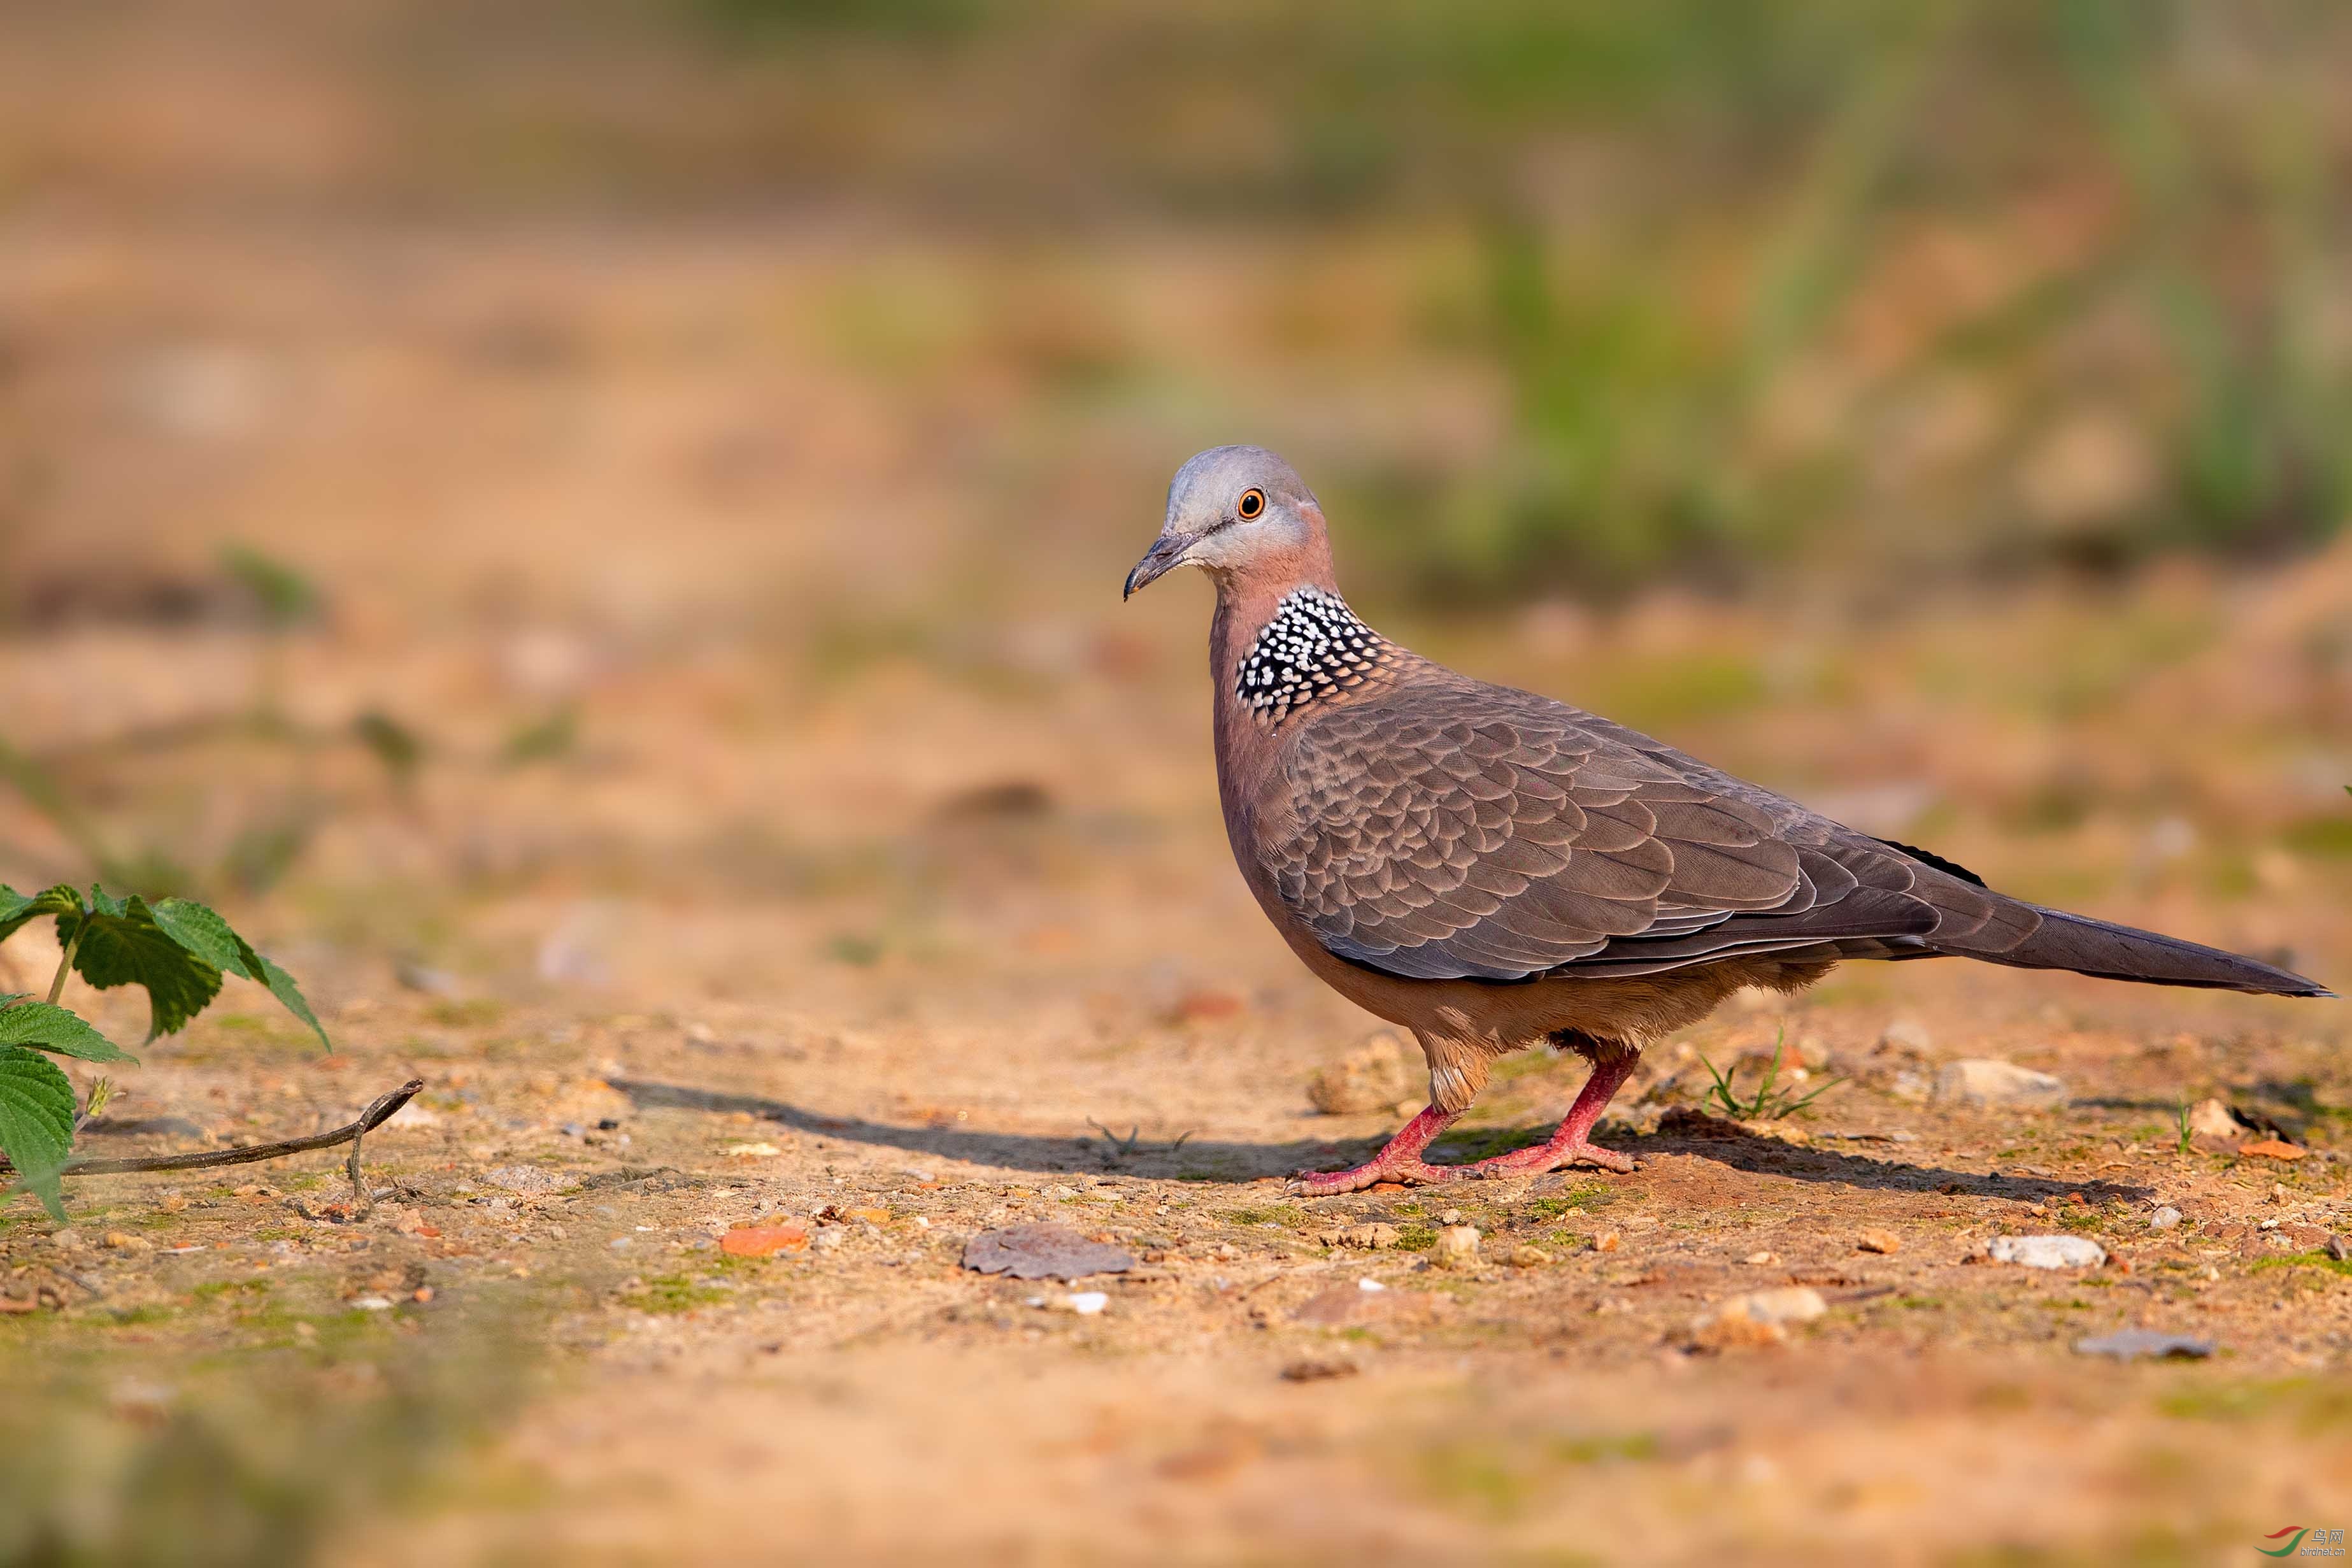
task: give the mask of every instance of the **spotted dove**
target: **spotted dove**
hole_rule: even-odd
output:
[[[1355,1004],[1413,1031],[1429,1065],[1430,1101],[1371,1161],[1352,1170],[1299,1176],[1293,1189],[1315,1196],[1400,1182],[1543,1172],[1580,1163],[1630,1173],[1632,1160],[1588,1138],[1644,1046],[1704,1016],[1740,986],[1794,991],[1820,979],[1838,960],[1964,956],[2016,967],[2067,970],[2110,978],[2305,997],[2331,994],[2314,982],[2246,956],[2011,900],[1948,859],[1849,828],[1610,721],[1547,698],[1465,678],[1384,638],[1359,619],[1339,595],[1319,503],[1281,458],[1239,445],[1197,454],[1174,477],[1160,536],[1125,581],[1129,595],[1181,564],[1204,568],[1217,590],[1210,639],[1219,786],[1229,837],[1246,884],[1288,944],[1315,973]],[[1435,1167],[1422,1153],[1470,1104],[1500,1056],[1546,1041],[1588,1058],[1591,1075],[1549,1141],[1472,1164]]]

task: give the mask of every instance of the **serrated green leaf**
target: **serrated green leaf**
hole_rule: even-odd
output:
[[[63,1007],[44,1002],[28,1002],[0,1009],[0,1045],[30,1047],[95,1062],[135,1062],[135,1058],[123,1052],[77,1015]]]
[[[28,921],[42,915],[79,913],[81,905],[79,893],[70,886],[60,884],[31,895],[20,895],[4,884],[0,884],[0,941],[4,941]]]
[[[70,1150],[76,1114],[76,1099],[70,1080],[49,1058],[19,1046],[0,1047],[0,1146],[24,1184],[33,1191],[54,1218],[64,1220],[59,1173]]]
[[[219,969],[254,979],[248,965],[257,955],[215,910],[195,900],[173,897],[158,900],[148,911],[156,925],[190,952]]]
[[[288,1010],[313,1030],[324,1049],[332,1050],[331,1042],[290,973],[266,956],[256,953],[261,971],[260,980]]]
[[[215,967],[265,985],[291,1012],[317,1035],[322,1046],[331,1050],[332,1044],[290,974],[256,950],[212,908],[192,900],[167,897],[152,907],[152,917],[159,927],[194,954]]]
[[[157,923],[151,910],[137,894],[117,901],[93,886],[88,912],[59,919],[60,939],[74,944],[74,970],[97,989],[136,984],[147,990],[151,1003],[151,1037],[177,1033],[216,996],[222,983],[222,968],[188,948]]]

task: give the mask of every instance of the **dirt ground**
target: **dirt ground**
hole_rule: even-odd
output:
[[[426,1091],[366,1146],[363,1203],[330,1153],[201,1178],[86,1178],[60,1230],[20,1197],[0,1220],[0,1327],[14,1413],[73,1480],[10,1545],[123,1562],[140,1542],[365,1564],[526,1561],[2239,1563],[2282,1525],[2352,1530],[2352,1266],[2328,1250],[2352,1226],[2343,1006],[2205,995],[1957,965],[1851,966],[1803,998],[1745,999],[1654,1053],[1601,1134],[1642,1170],[1292,1201],[1285,1173],[1361,1157],[1419,1104],[1410,1077],[1378,1110],[1318,1114],[1307,1089],[1374,1028],[1300,972],[1250,904],[1223,848],[1207,748],[1199,584],[1116,602],[1191,426],[1144,407],[1058,402],[1050,353],[942,327],[915,345],[827,338],[872,268],[978,281],[948,318],[1020,321],[1022,258],[863,253],[820,239],[291,243],[263,254],[179,232],[133,244],[63,226],[11,241],[13,439],[47,453],[46,522],[18,538],[17,617],[0,651],[8,740],[44,760],[123,850],[170,854],[306,983],[337,1043],[324,1057],[249,989],[144,1057],[91,1147],[139,1152],[307,1133],[414,1074]],[[2352,978],[2352,553],[2258,578],[2169,569],[2088,595],[2026,586],[1889,613],[1650,597],[1606,615],[1554,605],[1460,622],[1360,607],[1433,656],[1602,710],[2016,890]],[[1200,327],[1252,258],[1199,251],[1136,261],[1124,327],[1213,386],[1249,360]],[[1119,1244],[1136,1267],[1069,1285],[982,1277],[959,1261],[976,1231],[1041,1219]],[[1540,1137],[1575,1093],[1579,1065],[1519,1059],[1437,1157],[1465,1158]],[[321,624],[271,635],[226,598],[210,552],[233,537],[300,564],[333,606]],[[1779,1121],[1705,1114],[1706,1058],[1749,1084],[1777,1041],[1823,1095]],[[89,872],[52,823],[12,795],[0,804],[0,875],[19,887]],[[2053,1105],[1969,1107],[1935,1093],[1948,1063],[1990,1057],[2063,1079]],[[1460,384],[1400,374],[1331,417],[1360,442],[1463,401]],[[1809,1287],[1827,1310],[1775,1333],[1699,1327],[1734,1296]],[[2210,1359],[2117,1363],[2077,1342],[2136,1326],[2210,1341]],[[2049,1272],[1990,1259],[1995,1237],[2090,1237],[2106,1263]],[[414,772],[387,770],[350,728],[377,710],[424,738]],[[56,962],[32,929],[0,952],[21,991]],[[2178,1114],[2213,1097],[2254,1125],[2184,1138]],[[766,1258],[721,1250],[747,1224],[798,1228]],[[143,1031],[136,1002],[81,993],[121,1039]],[[279,875],[236,869],[274,832],[299,847]],[[554,714],[572,730],[518,756],[509,738]]]

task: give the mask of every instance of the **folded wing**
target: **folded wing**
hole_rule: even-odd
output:
[[[1402,977],[1513,981],[1561,973],[1613,975],[1649,974],[1743,954],[1914,956],[1963,949],[1993,958],[2026,941],[2041,924],[2040,912],[1597,717],[1537,695],[1454,679],[1412,684],[1305,719],[1288,738],[1283,759],[1291,812],[1260,847],[1283,902],[1332,953]]]

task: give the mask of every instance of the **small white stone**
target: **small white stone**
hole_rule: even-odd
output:
[[[1990,1243],[1989,1252],[1993,1260],[2042,1269],[2093,1268],[2106,1261],[2106,1251],[2097,1243],[2084,1237],[2066,1235],[2042,1235],[2021,1237],[1998,1237]]]
[[[2150,1228],[2158,1230],[2174,1228],[2180,1225],[2184,1216],[2181,1211],[2176,1207],[2167,1205],[2157,1208],[2151,1215],[2148,1223]]]
[[[1938,1102],[1976,1106],[2028,1108],[2054,1106],[2067,1099],[2067,1085],[2056,1077],[1992,1058],[1973,1058],[1946,1063],[1937,1073],[1931,1096]]]
[[[1825,1300],[1811,1287],[1791,1286],[1759,1290],[1736,1297],[1725,1304],[1726,1308],[1738,1307],[1751,1321],[1761,1322],[1806,1322],[1822,1317],[1827,1310]]]
[[[1369,1278],[1359,1279],[1358,1285],[1360,1290],[1366,1292],[1378,1292],[1385,1290],[1387,1287],[1379,1280]]]

